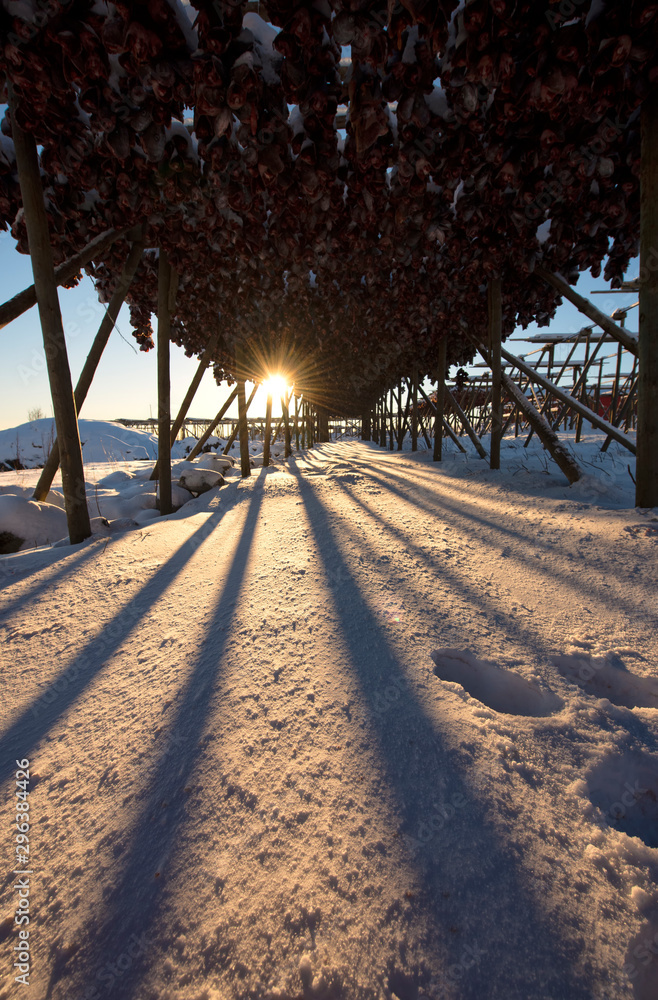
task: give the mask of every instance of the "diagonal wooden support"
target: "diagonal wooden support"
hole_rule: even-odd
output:
[[[141,241],[133,245],[111,298],[77,383],[74,395],[76,411],[79,414],[114,326],[120,310],[142,257],[144,246]],[[55,439],[33,494],[33,500],[44,501],[49,493],[53,479],[59,467],[60,460],[59,441]]]
[[[582,389],[586,390],[587,375],[591,366],[595,361],[598,353],[607,335],[605,331],[595,345],[594,349],[584,364],[581,372],[573,386],[571,394],[575,396],[578,391]],[[557,430],[564,416],[567,407],[565,405],[558,411],[558,415],[552,422],[553,429]]]
[[[228,398],[222,406],[215,417],[188,456],[188,460],[192,461],[200,452],[224,415],[237,396],[237,386],[231,393]]]
[[[443,428],[450,438],[458,447],[461,452],[466,454],[466,448],[464,448],[455,432],[447,420],[444,415],[443,420]],[[431,409],[436,414],[436,406],[425,393],[421,386],[419,386],[419,391]],[[447,385],[444,389],[448,392]],[[486,454],[482,457],[486,458]]]
[[[69,281],[88,263],[96,257],[102,257],[110,246],[117,240],[124,236],[135,240],[139,239],[139,232],[135,233],[127,227],[119,230],[108,230],[93,239],[77,254],[54,269],[55,280],[57,285],[63,285]],[[4,327],[36,304],[37,300],[35,284],[23,290],[0,306],[0,328]]]
[[[480,440],[468,418],[460,406],[454,395],[446,385],[445,387],[445,393],[460,420],[470,439],[474,445],[480,457],[486,460],[487,456],[486,452]]]
[[[170,446],[173,446],[203,377],[212,360],[219,338],[219,331],[217,331],[210,340],[200,359],[198,367],[171,428],[170,437]],[[158,479],[158,465],[157,462],[150,477],[151,481]]]
[[[222,451],[222,454],[227,455],[236,438],[240,432],[241,423],[239,417],[235,426]],[[255,384],[248,400],[246,401],[244,415],[245,413],[245,421],[250,406],[254,398],[258,388],[258,384]],[[239,402],[239,383],[233,396],[238,397],[238,404]]]
[[[508,394],[516,403],[528,420],[541,442],[545,446],[571,485],[576,482],[582,477],[582,471],[575,460],[561,443],[554,430],[506,372],[501,371],[502,382]],[[478,343],[478,348],[486,363],[489,363],[486,350]]]
[[[502,357],[514,367],[522,371],[530,377],[532,381],[541,386],[558,399],[566,404],[574,411],[581,414],[589,423],[608,434],[634,454],[636,450],[634,441],[586,406],[544,377],[529,365],[502,347],[501,351]]]
[[[36,143],[32,134],[23,131],[16,122],[16,100],[11,82],[7,81],[13,137],[37,300],[41,324],[57,433],[61,455],[62,481],[70,543],[79,543],[91,535],[90,519],[87,506],[82,453],[66,344],[60,309]]]
[[[639,350],[638,341],[626,330],[620,326],[588,300],[575,291],[562,276],[553,273],[540,266],[536,266],[535,273],[559,292],[562,296],[570,301],[585,315],[636,356]]]

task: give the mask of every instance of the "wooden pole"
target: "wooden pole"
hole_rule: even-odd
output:
[[[639,352],[638,341],[629,332],[618,325],[611,318],[601,311],[588,300],[575,291],[560,275],[554,274],[538,265],[533,272],[553,287],[565,298],[572,302],[580,311],[636,356]],[[655,242],[651,245],[655,247]]]
[[[562,402],[566,402],[573,411],[580,413],[594,426],[604,431],[634,454],[636,450],[635,443],[626,435],[610,424],[579,401],[557,386],[550,382],[528,364],[509,352],[505,348],[501,348],[501,353],[503,358],[530,377],[532,381],[541,386]]]
[[[391,386],[389,398],[389,450],[394,451],[394,435],[395,431],[394,424],[394,413],[393,408],[395,396],[393,388]]]
[[[251,475],[247,418],[247,407],[245,395],[245,381],[241,379],[237,384],[238,391],[237,395],[238,403],[238,427],[240,446],[241,474],[244,479]]]
[[[222,454],[227,455],[240,430],[240,420],[236,421],[235,426],[222,451]],[[252,390],[250,397],[246,402],[246,408],[245,419],[258,388],[257,383]],[[274,440],[276,437],[276,431],[273,438]],[[235,391],[237,397],[237,387]]]
[[[486,460],[487,456],[486,452],[470,421],[462,409],[454,395],[446,385],[445,388],[445,393],[458,417],[481,458]]]
[[[381,399],[380,405],[381,409],[380,426],[380,436],[379,443],[381,448],[386,448],[387,440],[387,395],[385,392]]]
[[[290,396],[286,397],[285,391],[281,398],[282,416],[284,424],[284,458],[288,458],[292,454],[291,441],[291,432],[289,414],[289,402]]]
[[[228,398],[222,406],[217,414],[188,456],[188,460],[192,461],[200,452],[224,415],[237,396],[237,386],[231,393]]]
[[[363,441],[371,441],[371,412],[368,408],[362,415],[362,432],[361,437]]]
[[[171,428],[170,437],[170,445],[172,448],[203,377],[212,360],[219,338],[219,330],[211,338],[201,357],[198,367]],[[158,480],[158,465],[157,462],[149,479]]]
[[[525,415],[541,442],[545,446],[568,480],[571,485],[576,482],[582,477],[582,471],[575,460],[564,447],[559,440],[556,433],[546,419],[530,401],[506,372],[501,371],[502,381],[508,394],[516,403]],[[492,364],[487,351],[479,344],[478,349],[487,364]]]
[[[447,362],[447,340],[444,336],[439,342],[438,349],[437,376],[436,403],[434,431],[433,461],[442,461],[443,423],[445,408],[445,382]]]
[[[271,427],[272,409],[272,397],[271,393],[267,393],[266,414],[264,437],[263,462],[263,467],[268,467],[270,464]]]
[[[134,234],[127,228],[108,230],[93,239],[76,255],[58,266],[54,271],[56,285],[62,285],[68,282],[88,263],[96,257],[102,258],[110,246],[117,240],[125,235],[132,240],[139,240],[139,233]],[[31,285],[0,306],[0,328],[5,326],[36,304],[37,300],[35,285]]]
[[[89,389],[119,312],[143,254],[143,243],[137,242],[132,247],[84,365],[76,386],[74,396],[76,413],[79,414]],[[58,439],[56,437],[33,494],[34,501],[45,501],[60,463],[60,455]]]
[[[70,541],[74,545],[92,535],[86,497],[82,452],[77,421],[77,416],[60,309],[36,143],[32,134],[24,132],[16,122],[16,102],[12,85],[8,80],[8,88],[14,144],[36,294],[40,318],[61,461],[63,489]]]
[[[300,439],[299,416],[299,396],[295,394],[294,401],[294,411],[295,433],[295,449],[298,453],[300,449]]]
[[[646,508],[658,507],[658,87],[654,84],[654,92],[643,102],[642,110],[640,263],[639,360],[637,427],[636,506]]]
[[[417,451],[418,445],[418,388],[419,382],[417,366],[414,366],[410,387],[411,393],[411,426],[412,448],[413,452]]]
[[[398,383],[398,403],[396,436],[397,442],[397,449],[399,452],[402,448],[402,380],[400,379]]]
[[[170,294],[172,280],[172,272],[165,249],[160,248],[158,263],[158,317],[157,340],[158,400],[158,455],[160,510],[161,516],[172,512],[170,421]]]
[[[323,406],[319,405],[316,407],[318,424],[318,440],[320,443],[329,442],[330,438],[329,432],[328,419],[329,411]]]
[[[502,307],[501,282],[499,278],[490,279],[488,288],[489,322],[489,343],[492,377],[490,464],[491,469],[496,470],[500,468],[500,456],[503,418],[502,407],[502,394],[501,390],[502,382],[501,352],[502,330]]]

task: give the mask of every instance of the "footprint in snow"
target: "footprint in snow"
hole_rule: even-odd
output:
[[[613,751],[605,755],[586,775],[584,791],[593,805],[600,810],[607,825],[642,841],[650,848],[658,848],[658,755],[647,751],[629,750],[624,752]]]
[[[459,683],[469,695],[495,711],[512,715],[539,717],[551,715],[563,707],[563,701],[550,691],[544,691],[515,672],[504,669],[489,661],[479,659],[469,650],[443,648],[430,653],[435,664],[434,672],[441,680]]]
[[[599,656],[579,652],[572,654],[565,654],[552,657],[552,661],[565,679],[597,698],[606,698],[615,705],[631,709],[641,707],[658,708],[658,678],[642,677],[630,672],[620,657],[615,652]]]

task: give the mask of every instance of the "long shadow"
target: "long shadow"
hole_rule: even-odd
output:
[[[466,944],[481,954],[459,984],[461,1000],[498,996],[591,999],[589,983],[575,972],[580,947],[554,926],[549,915],[542,913],[533,897],[540,894],[539,885],[532,891],[532,874],[519,866],[494,831],[484,806],[467,780],[467,756],[452,748],[437,730],[405,681],[405,670],[370,609],[347,562],[341,554],[339,532],[310,482],[299,475],[293,458],[289,467],[297,477],[318,553],[329,570],[339,567],[341,584],[333,591],[334,604],[350,659],[371,712],[371,729],[380,768],[396,797],[403,820],[402,830],[418,844],[411,858],[426,886],[424,901],[432,926],[442,935],[440,945],[446,968],[461,968]],[[450,820],[429,841],[419,834],[436,822],[440,802],[455,803]],[[376,695],[391,684],[401,692],[394,711],[382,713],[376,710]]]
[[[557,546],[550,546],[536,538],[529,539],[528,536],[492,521],[481,515],[470,512],[456,503],[441,496],[441,507],[438,507],[435,500],[434,505],[419,498],[410,496],[408,492],[393,485],[384,478],[369,472],[369,477],[389,491],[394,493],[407,503],[435,516],[442,507],[448,510],[455,516],[471,522],[476,526],[482,525],[499,534],[522,541],[526,545],[532,545],[536,548],[544,550],[547,555],[554,555]],[[622,596],[615,594],[608,595],[591,585],[584,579],[578,576],[577,587],[579,592],[588,594],[593,598],[616,609],[623,608],[630,615],[637,612],[637,606],[629,600],[625,600]],[[576,590],[576,582],[563,572],[552,561],[551,566],[551,579],[559,580],[566,586]],[[536,570],[535,561],[524,557],[519,553],[515,553],[513,557]],[[415,489],[430,493],[430,487],[414,484]],[[392,474],[390,478],[402,478]]]
[[[208,518],[191,537],[186,540],[166,564],[162,566],[127,607],[123,607],[58,675],[44,692],[36,692],[36,678],[26,677],[25,681],[34,692],[32,701],[0,737],[0,782],[6,780],[15,768],[14,761],[16,757],[29,757],[32,749],[66,711],[70,708],[105,665],[105,661],[112,655],[137,625],[147,617],[149,610],[162,595],[197,549],[210,535],[223,515],[223,511],[217,511]]]
[[[77,571],[91,556],[97,553],[98,544],[86,544],[80,551],[73,553],[68,553],[66,549],[62,549],[60,558],[63,564],[59,569],[44,580],[37,581],[31,588],[13,600],[8,602],[0,607],[0,617],[6,618],[15,610],[34,600],[38,595],[49,590],[54,584],[70,574]],[[49,564],[41,566],[36,566],[31,570],[15,579],[10,574],[11,565],[9,561],[0,561],[0,599],[13,584],[23,582],[36,573],[49,568]]]
[[[261,470],[248,501],[249,507],[226,579],[207,630],[207,640],[180,690],[179,702],[168,733],[169,743],[176,747],[174,756],[163,755],[150,775],[139,813],[132,823],[128,847],[122,855],[123,866],[106,899],[103,914],[89,927],[88,936],[93,938],[93,945],[75,958],[70,970],[63,965],[54,965],[46,1000],[61,977],[68,972],[83,977],[82,982],[97,982],[97,975],[104,972],[106,983],[118,956],[135,954],[130,950],[134,935],[144,942],[142,953],[148,955],[151,931],[165,901],[166,879],[156,880],[154,867],[174,854],[177,839],[188,817],[182,789],[205,749],[199,742],[218,683],[223,643],[237,608],[264,492],[267,470]],[[116,985],[114,994],[128,1000],[142,995],[140,987],[148,962],[140,963],[138,955],[136,963]]]
[[[547,647],[538,631],[532,631],[523,627],[519,620],[504,612],[499,603],[494,603],[493,599],[475,587],[469,587],[463,578],[458,575],[445,560],[441,570],[441,578],[444,583],[449,583],[452,590],[461,592],[465,603],[472,605],[476,603],[480,606],[486,606],[490,609],[487,618],[493,620],[530,649],[535,654],[539,647],[546,657],[554,651],[553,647]],[[344,484],[338,483],[339,488],[370,517],[381,525],[382,531],[396,536],[403,544],[407,550],[413,549],[421,559],[427,559],[427,554],[414,543],[408,535],[376,513],[365,501],[358,497]],[[349,532],[356,542],[363,541],[348,524],[341,526],[341,530]],[[378,567],[379,571],[385,574],[394,572],[395,567],[392,563],[387,571],[387,566]],[[409,588],[396,577],[394,581],[397,590]],[[416,602],[426,599],[422,595],[414,594],[411,598]]]
[[[414,453],[427,458],[412,459],[413,452],[393,453],[410,462],[413,468],[430,474],[434,469],[453,482],[467,483],[476,476],[480,483],[489,483],[492,487],[504,485],[498,480],[498,470],[488,470],[488,464],[480,460],[474,451],[466,456],[456,452],[448,453],[447,458],[456,460],[434,465],[429,451]],[[504,489],[520,497],[537,498],[537,476],[550,488],[569,489],[568,483],[554,463],[550,459],[547,474],[540,469],[525,469],[522,454],[517,450],[503,452],[501,459],[501,473],[508,474],[516,464],[521,467],[512,472],[513,479],[505,478]],[[528,471],[530,478],[526,485],[526,478],[515,478],[521,471]],[[597,505],[605,506],[605,494],[597,498]],[[575,452],[575,459],[587,465],[591,465]],[[581,497],[572,497],[571,502],[576,503],[583,502]],[[595,470],[606,471],[602,466],[594,466]],[[468,459],[474,459],[477,464],[469,465]]]

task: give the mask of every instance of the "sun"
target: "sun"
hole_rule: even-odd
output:
[[[288,387],[285,377],[279,374],[270,375],[262,384],[268,395],[278,399],[287,393]]]

